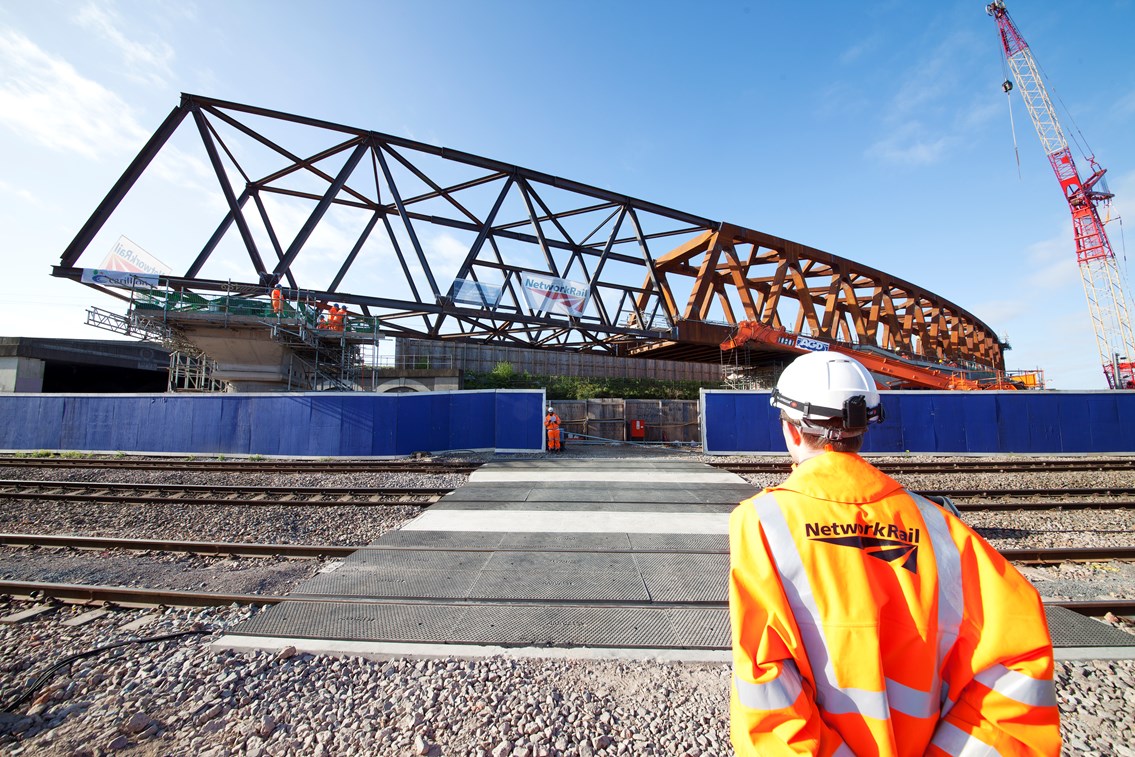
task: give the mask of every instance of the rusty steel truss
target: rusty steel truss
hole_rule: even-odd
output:
[[[291,114],[186,94],[142,149],[62,255],[53,275],[81,280],[80,259],[103,229],[144,175],[151,176],[163,150],[177,149],[180,160],[195,160],[214,187],[213,217],[194,224],[200,236],[179,235],[176,249],[161,252],[182,259],[182,272],[160,277],[169,291],[263,297],[278,283],[289,301],[336,302],[381,321],[384,334],[703,360],[740,320],[756,320],[797,334],[929,360],[1003,370],[1002,345],[988,326],[952,302],[889,274],[801,244],[506,163],[398,137]],[[589,297],[580,313],[563,312],[525,296],[522,281],[532,275],[583,284]],[[456,296],[455,281],[486,285],[499,296],[478,303]],[[340,248],[314,252],[315,238],[330,226],[340,235]],[[186,132],[196,149],[169,146],[175,134],[184,141]],[[165,208],[172,218],[190,211],[188,202]],[[224,248],[230,256],[222,269],[213,264]],[[124,299],[123,292],[91,285]],[[246,272],[232,277],[234,265]]]

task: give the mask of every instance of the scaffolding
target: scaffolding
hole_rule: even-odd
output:
[[[190,319],[199,323],[214,323],[220,327],[241,326],[260,326],[269,332],[272,340],[284,346],[289,354],[286,384],[289,391],[355,391],[375,389],[380,337],[379,318],[343,312],[329,319],[325,314],[327,307],[319,303],[280,299],[273,301],[263,288],[249,292],[235,288],[217,297],[207,297],[191,292],[166,289],[139,288],[131,291],[127,316],[91,307],[87,314],[87,324],[121,334],[159,342],[170,351],[169,391],[222,392],[227,390],[227,382],[213,377],[218,365],[192,343],[176,322]]]

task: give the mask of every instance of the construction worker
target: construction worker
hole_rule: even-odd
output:
[[[1062,746],[1053,680],[1053,649],[1038,591],[993,548],[950,511],[924,497],[908,491],[857,455],[869,423],[884,419],[879,394],[869,372],[852,358],[829,351],[802,355],[786,368],[771,395],[771,405],[780,408],[782,432],[794,466],[788,479],[739,504],[729,522],[731,564],[729,598],[732,633],[731,739],[737,755],[1058,755]]]
[[[551,406],[548,406],[546,415],[544,421],[544,425],[547,435],[547,448],[549,452],[561,452],[560,429],[560,419]]]
[[[335,331],[343,331],[343,320],[347,309],[341,307],[337,304],[333,303],[330,308],[328,316],[329,328]]]
[[[283,307],[283,294],[278,284],[271,290],[271,302],[273,314],[279,317],[282,313]]]

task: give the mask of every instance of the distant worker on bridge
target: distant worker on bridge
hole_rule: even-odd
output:
[[[283,297],[281,289],[279,285],[277,285],[272,289],[271,296],[272,311],[274,315],[279,316],[282,314],[283,306]]]
[[[346,308],[337,304],[333,304],[329,313],[330,329],[337,331],[344,331],[344,320],[347,312]]]
[[[560,426],[561,422],[559,417],[555,412],[553,407],[549,406],[544,421],[544,425],[547,435],[547,448],[549,452],[561,452],[561,435]]]
[[[1062,744],[1053,681],[1053,650],[1042,603],[1034,587],[969,526],[937,503],[904,488],[857,455],[869,423],[884,419],[879,394],[870,373],[855,359],[828,351],[801,355],[784,370],[771,397],[794,468],[788,479],[741,503],[731,514],[729,601],[732,631],[731,737],[737,755],[1058,755]]]

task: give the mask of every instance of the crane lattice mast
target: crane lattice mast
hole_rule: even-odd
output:
[[[1113,194],[1095,188],[1106,172],[1089,156],[1092,173],[1085,181],[1081,179],[1056,113],[1029,47],[1010,17],[1002,0],[996,0],[985,9],[997,22],[1006,59],[1039,137],[1071,210],[1077,257],[1103,370],[1110,388],[1135,388],[1135,345],[1122,277],[1099,211],[1099,205],[1110,203]],[[1004,86],[1007,93],[1013,86],[1007,81]]]

